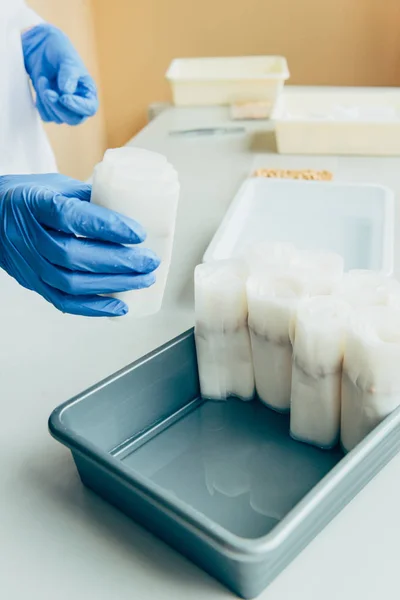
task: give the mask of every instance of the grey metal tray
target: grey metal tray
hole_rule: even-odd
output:
[[[400,443],[400,411],[393,413],[354,450],[344,457],[340,450],[323,451],[292,440],[289,436],[288,417],[273,412],[256,401],[245,403],[235,400],[219,403],[202,400],[199,394],[194,337],[191,330],[147,356],[56,409],[49,419],[50,434],[70,448],[83,483],[173,546],[243,598],[254,598],[398,451]]]

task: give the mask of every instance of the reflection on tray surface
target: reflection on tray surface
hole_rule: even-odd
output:
[[[257,402],[246,403],[234,400],[223,402],[206,402],[123,459],[125,463],[138,473],[146,477],[233,533],[242,537],[257,538],[269,532],[342,457],[340,450],[326,452],[290,439],[288,417],[275,413]]]

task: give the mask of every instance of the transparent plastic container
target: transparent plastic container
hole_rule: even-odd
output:
[[[343,90],[326,88],[319,90],[300,90],[282,94],[277,103],[271,116],[275,123],[276,137],[278,152],[282,154],[335,155],[362,155],[381,156],[400,155],[400,92],[395,89],[378,88],[374,90],[354,89]]]
[[[174,103],[177,106],[226,105],[242,102],[249,102],[262,101],[264,105],[264,115],[268,116],[273,107],[278,96],[282,90],[285,82],[289,77],[289,72],[286,59],[281,56],[245,56],[237,57],[201,58],[175,59],[171,64],[165,76],[171,85]]]
[[[301,249],[332,251],[341,255],[344,259],[345,270],[356,269],[373,269],[391,273],[393,269],[394,248],[394,193],[388,188],[378,185],[322,181],[310,181],[249,178],[240,187],[204,255],[203,261],[238,258],[244,255],[252,245],[262,242],[272,244],[279,242],[290,243]]]

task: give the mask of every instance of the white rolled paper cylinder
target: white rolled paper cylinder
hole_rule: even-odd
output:
[[[384,305],[389,306],[400,306],[400,283],[392,277],[377,271],[367,270],[352,270],[345,274],[342,279],[332,292],[354,307],[358,308],[363,307]]]
[[[310,280],[303,270],[292,269],[273,273],[261,277],[254,275],[247,280],[247,296],[249,316],[249,326],[252,348],[255,378],[257,394],[262,402],[274,409],[281,412],[289,411],[290,405],[291,375],[292,365],[292,348],[290,338],[290,328],[300,300],[308,295]]]
[[[156,273],[156,282],[151,288],[119,293],[114,295],[125,302],[129,308],[129,314],[136,317],[141,317],[156,313],[161,307],[171,260],[176,217],[179,195],[179,185],[177,173],[164,156],[150,151],[129,147],[125,147],[106,151],[102,162],[95,167],[93,178],[92,202],[125,215],[139,222],[145,229],[147,233],[145,245],[156,253],[161,258],[161,264]]]
[[[196,322],[214,332],[225,330],[235,330],[247,323],[248,312],[245,283],[247,275],[246,265],[242,261],[228,260],[221,260],[198,265],[195,270],[195,304]]]
[[[344,271],[344,258],[337,253],[311,250],[297,250],[294,245],[287,243],[272,243],[262,242],[250,246],[245,253],[250,275],[260,275],[295,268],[304,272],[304,277],[308,277],[311,294],[318,295],[330,294],[340,281]]]
[[[204,397],[214,399],[225,399],[230,396],[235,396],[248,401],[254,397],[254,379],[250,340],[247,323],[247,304],[245,284],[247,271],[242,263],[228,260],[208,263],[197,266],[195,270],[195,308],[196,318],[195,335],[201,392]]]
[[[293,438],[327,449],[333,447],[339,441],[340,423],[342,366],[345,339],[351,307],[339,299],[331,296],[318,296],[300,302],[297,312],[293,343],[293,358],[291,396],[290,431]]]
[[[248,247],[245,253],[245,258],[248,268],[250,274],[261,274],[270,272],[272,270],[286,269],[298,261],[298,252],[294,245],[287,243],[277,243],[259,242]]]
[[[341,441],[344,451],[350,451],[387,416],[400,405],[400,309],[384,306],[377,306],[358,311],[347,336],[343,367],[342,386]]]
[[[310,282],[309,293],[312,295],[324,295],[331,294],[334,289],[342,279],[344,270],[344,261],[342,256],[336,253],[331,252],[302,250],[297,255],[297,263],[294,265],[310,272]]]

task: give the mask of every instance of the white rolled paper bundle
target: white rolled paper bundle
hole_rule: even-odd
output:
[[[290,425],[290,431],[293,438],[327,449],[333,447],[339,441],[340,425],[342,367],[345,339],[351,307],[338,298],[331,296],[317,296],[301,302],[298,308],[294,330]]]
[[[385,306],[376,306],[359,311],[353,322],[346,340],[346,344],[343,367],[342,386],[341,443],[345,451],[350,451],[389,414],[400,405],[400,310]]]
[[[257,275],[295,268],[300,269],[313,275],[313,284],[315,289],[311,290],[313,294],[318,295],[330,294],[342,279],[344,270],[344,261],[342,256],[336,253],[323,251],[307,250],[299,250],[293,244],[287,243],[275,243],[261,242],[248,247],[245,253],[245,257],[248,267],[250,275]]]
[[[161,258],[161,264],[156,273],[156,282],[151,288],[114,294],[129,306],[129,314],[140,317],[156,313],[161,307],[171,260],[177,209],[180,190],[177,173],[164,156],[146,150],[130,147],[125,147],[106,151],[102,162],[95,167],[93,178],[92,202],[125,215],[139,222],[145,229],[147,233],[145,244]]]
[[[287,243],[278,243],[259,242],[248,247],[245,253],[245,259],[247,263],[250,274],[260,274],[280,269],[286,269],[298,261],[298,252],[294,245]]]
[[[342,279],[335,288],[333,293],[354,307],[358,308],[363,307],[384,305],[389,306],[400,306],[400,283],[392,277],[377,271],[367,270],[352,270],[345,274]]]
[[[342,279],[344,270],[344,261],[341,255],[332,252],[303,250],[298,252],[297,256],[297,260],[294,265],[310,273],[310,282],[309,293],[312,295],[327,295],[332,293],[332,292]]]
[[[294,250],[292,246],[285,244],[276,244],[269,247],[269,253],[262,254],[263,246],[259,246],[258,260],[253,260],[256,265],[247,283],[247,295],[249,311],[249,326],[251,338],[256,386],[259,399],[273,409],[286,413],[290,407],[291,376],[292,366],[292,348],[290,338],[290,329],[294,324],[293,318],[296,313],[299,301],[303,298],[319,294],[329,294],[343,275],[343,260],[341,256],[334,253]],[[264,260],[263,256],[270,257]]]
[[[302,270],[293,269],[291,270],[272,272],[268,275],[260,276],[252,275],[247,282],[247,296],[249,316],[249,326],[252,348],[255,378],[257,394],[262,402],[274,409],[281,412],[289,411],[290,405],[291,375],[292,365],[292,349],[290,337],[290,328],[300,300],[308,295],[309,279]]]
[[[197,266],[195,270],[195,307],[196,319],[195,334],[201,393],[206,398],[223,400],[232,395],[248,401],[254,397],[254,379],[250,340],[247,323],[247,303],[245,286],[247,271],[241,262],[228,260],[207,263]]]

